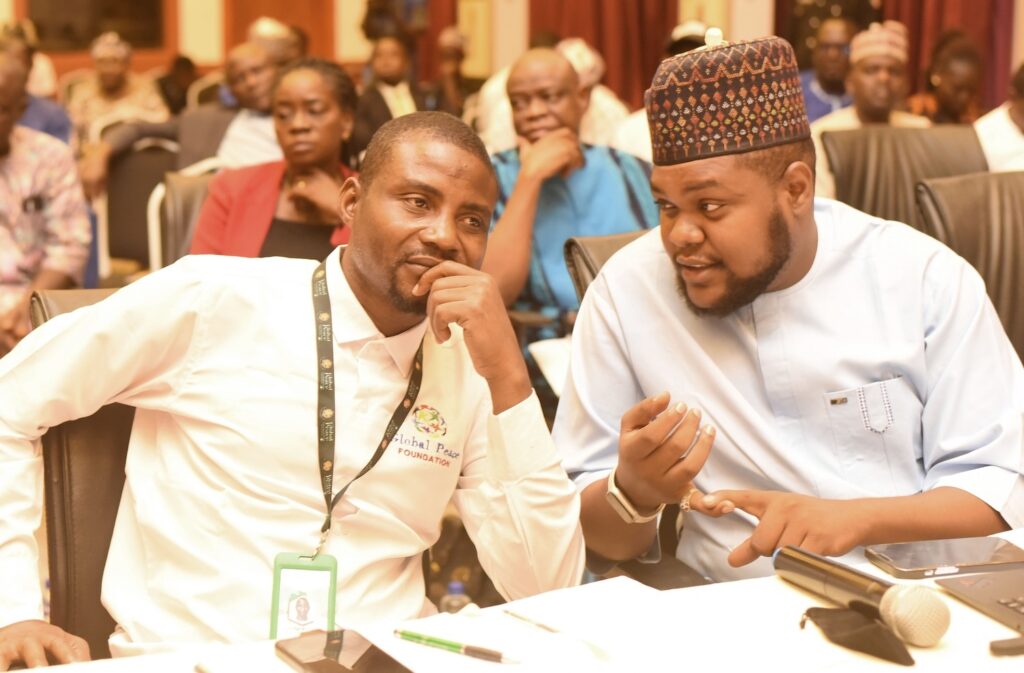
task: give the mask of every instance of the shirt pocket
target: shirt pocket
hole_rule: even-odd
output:
[[[891,495],[915,492],[919,487],[921,476],[920,461],[922,403],[908,383],[900,376],[852,388],[824,393],[824,399],[831,428],[838,476],[852,487],[849,493],[821,494],[825,497],[851,497],[855,495]]]

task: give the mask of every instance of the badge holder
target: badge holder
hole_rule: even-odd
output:
[[[295,637],[307,631],[319,629],[326,631],[334,631],[336,593],[337,561],[335,557],[324,553],[313,556],[296,553],[279,553],[275,558],[270,633],[270,639]]]

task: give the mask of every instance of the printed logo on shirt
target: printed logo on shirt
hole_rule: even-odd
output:
[[[416,432],[408,434],[398,432],[391,442],[398,455],[447,468],[461,457],[460,451],[449,449],[442,440],[447,434],[447,423],[440,411],[430,405],[420,404],[415,407],[409,415]]]
[[[434,439],[439,439],[445,435],[447,431],[447,422],[438,410],[428,405],[418,405],[412,412],[413,423],[418,431]]]

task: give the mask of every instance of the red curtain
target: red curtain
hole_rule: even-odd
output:
[[[883,13],[886,18],[901,21],[908,27],[910,38],[909,72],[914,73],[913,90],[918,91],[923,89],[932,48],[940,34],[946,30],[957,29],[966,33],[978,47],[983,58],[984,76],[981,91],[982,109],[992,108],[1005,100],[1011,69],[1013,18],[1013,0],[884,0]]]
[[[632,110],[642,106],[643,94],[663,56],[664,41],[678,21],[678,0],[530,0],[530,33],[542,30],[552,31],[563,38],[582,37],[604,57],[607,67],[603,83],[614,91]]]

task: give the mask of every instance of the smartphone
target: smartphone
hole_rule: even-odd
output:
[[[342,647],[343,631],[337,631],[330,634],[322,630],[308,632],[296,637],[281,640],[275,643],[275,650],[278,656],[296,670],[305,673],[351,673],[351,669],[338,662],[337,657]]]
[[[1024,568],[1024,550],[1004,539],[992,537],[965,538],[872,545],[865,548],[865,555],[871,562],[897,578],[916,579],[955,574]]]

